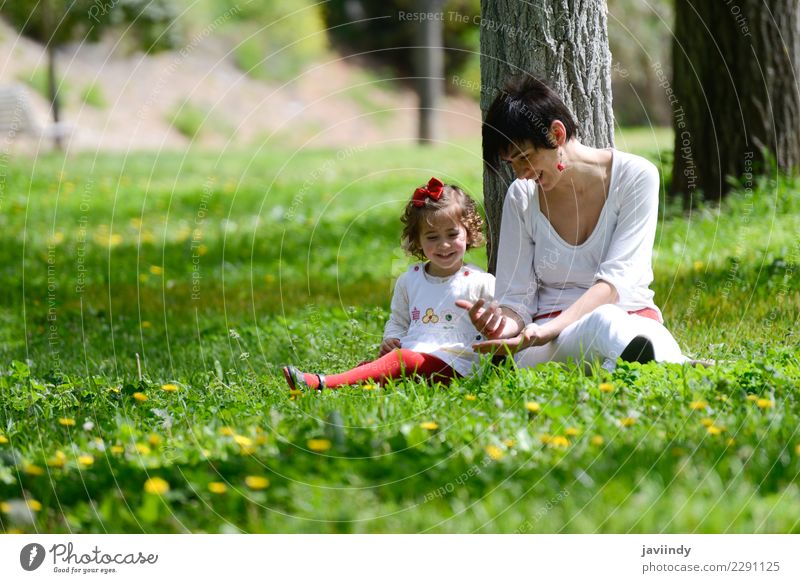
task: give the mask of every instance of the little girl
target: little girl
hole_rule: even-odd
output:
[[[290,389],[330,389],[369,380],[383,384],[386,380],[400,378],[405,374],[417,374],[430,380],[447,383],[453,378],[469,374],[480,357],[471,348],[472,344],[483,339],[471,323],[468,312],[455,306],[456,300],[476,301],[480,299],[490,301],[494,294],[494,277],[474,266],[464,264],[463,257],[467,250],[483,243],[482,222],[475,202],[458,187],[444,184],[436,178],[431,178],[427,185],[416,189],[403,214],[402,247],[410,254],[426,262],[414,264],[397,279],[391,306],[391,316],[386,325],[378,359],[360,365],[349,371],[329,376],[301,372],[292,366],[283,367],[283,372]]]

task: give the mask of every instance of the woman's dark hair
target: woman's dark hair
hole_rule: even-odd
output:
[[[403,215],[401,219],[404,225],[401,240],[402,248],[411,255],[422,260],[427,259],[424,254],[420,242],[423,221],[430,223],[438,216],[446,216],[463,225],[466,231],[467,241],[467,250],[481,245],[484,241],[482,230],[483,220],[477,209],[477,203],[459,187],[454,185],[444,185],[439,199],[426,198],[424,206],[418,207],[413,204],[413,200],[408,202]]]
[[[555,149],[550,130],[552,122],[557,119],[565,125],[567,141],[577,134],[577,125],[571,112],[555,92],[545,83],[530,75],[525,75],[510,79],[494,100],[488,110],[482,129],[483,152],[484,162],[492,172],[497,173],[501,156],[505,155],[511,147],[528,141],[536,148]]]

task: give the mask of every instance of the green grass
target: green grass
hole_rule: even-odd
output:
[[[656,298],[678,340],[689,354],[732,361],[708,370],[654,365],[622,365],[615,372],[590,375],[553,365],[528,372],[492,367],[447,389],[409,380],[381,389],[354,388],[290,398],[278,368],[286,362],[331,373],[375,355],[391,295],[392,279],[407,261],[397,251],[400,209],[415,185],[434,175],[481,193],[478,142],[424,150],[401,146],[368,149],[213,153],[79,156],[11,160],[0,193],[3,282],[0,295],[0,523],[4,531],[45,532],[797,532],[799,451],[798,264],[800,257],[797,179],[761,180],[753,193],[739,188],[723,211],[707,208],[661,221],[656,241]],[[145,491],[149,479],[162,478],[170,488],[162,497]],[[261,490],[248,476],[268,478],[269,485]],[[468,259],[485,265],[482,249]]]
[[[82,98],[83,103],[99,109],[103,109],[107,107],[108,103],[100,85],[95,83],[88,85],[83,89]]]

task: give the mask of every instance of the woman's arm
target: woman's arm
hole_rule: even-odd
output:
[[[531,232],[529,202],[531,195],[527,181],[520,180],[513,183],[509,189],[504,200],[498,249],[495,289],[496,301],[490,303],[478,301],[474,304],[462,301],[456,302],[460,307],[469,310],[471,319],[477,330],[487,337],[495,339],[515,337],[537,309],[538,287],[533,267],[534,245]]]

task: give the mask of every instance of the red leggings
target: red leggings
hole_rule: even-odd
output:
[[[442,360],[429,354],[421,353],[401,348],[394,350],[375,360],[363,363],[348,371],[337,374],[325,376],[325,386],[331,389],[366,381],[372,381],[383,385],[388,379],[397,379],[404,376],[417,375],[425,377],[431,381],[446,383],[460,375]],[[314,374],[305,373],[304,377],[308,385],[313,388],[318,387],[318,377]]]

